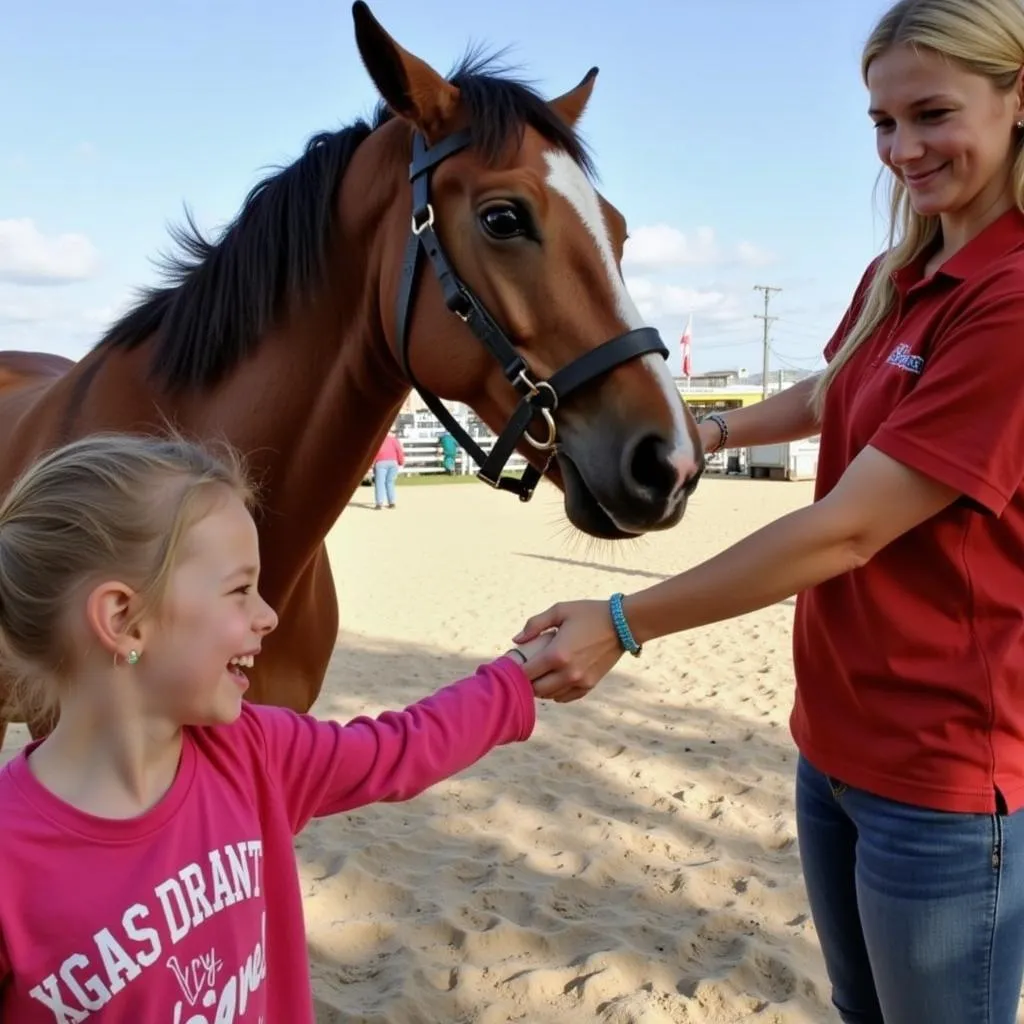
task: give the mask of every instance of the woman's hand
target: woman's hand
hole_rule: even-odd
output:
[[[611,669],[624,652],[616,634],[607,601],[577,601],[556,604],[543,613],[530,618],[513,641],[520,644],[533,644],[534,638],[553,637],[544,647],[530,655],[524,669],[533,682],[536,696],[562,702],[574,701],[587,694]],[[552,634],[546,631],[558,630]]]

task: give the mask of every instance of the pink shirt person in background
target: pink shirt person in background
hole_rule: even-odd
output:
[[[374,459],[373,466],[373,474],[375,494],[375,508],[379,510],[385,506],[390,509],[396,508],[396,490],[395,485],[399,469],[405,465],[405,451],[393,427],[385,437]]]
[[[400,468],[405,465],[405,453],[401,441],[395,433],[389,432],[385,437],[374,459],[375,466],[378,462],[395,461]]]
[[[534,694],[522,665],[534,646],[512,651],[410,707],[341,724],[282,709],[244,704],[245,672],[278,619],[258,594],[258,538],[249,510],[250,492],[239,467],[182,441],[109,436],[86,438],[45,457],[27,472],[0,505],[0,644],[6,669],[29,670],[40,683],[22,698],[58,698],[60,719],[48,737],[30,744],[0,771],[0,1020],[25,1024],[140,1024],[151,1021],[172,1024],[312,1024],[314,1013],[293,838],[311,819],[380,801],[404,801],[477,761],[497,745],[526,740],[535,725]]]

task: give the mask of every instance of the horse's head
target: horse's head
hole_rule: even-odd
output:
[[[448,80],[397,44],[375,20],[364,3],[353,7],[358,51],[395,120],[386,127],[406,166],[413,160],[413,182],[405,175],[389,224],[396,232],[384,266],[383,314],[395,350],[420,390],[469,404],[494,431],[506,434],[537,470],[544,470],[564,489],[567,518],[581,530],[596,537],[619,538],[676,525],[704,466],[696,425],[674,385],[659,336],[643,323],[619,271],[627,227],[622,216],[590,183],[587,156],[574,130],[597,78],[594,68],[569,92],[547,103],[521,83],[466,65]],[[418,279],[407,279],[398,273],[411,256],[421,256]]]

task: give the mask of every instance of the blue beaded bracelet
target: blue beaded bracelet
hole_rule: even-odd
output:
[[[635,657],[639,657],[643,646],[637,643],[628,625],[622,606],[623,593],[615,593],[609,600],[609,606],[614,627],[620,643],[623,649]]]

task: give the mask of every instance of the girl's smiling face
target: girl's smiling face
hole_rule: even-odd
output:
[[[161,606],[148,627],[143,656],[136,668],[147,713],[184,725],[209,725],[234,721],[240,713],[243,694],[248,685],[244,672],[245,662],[258,655],[263,638],[277,626],[277,615],[258,594],[259,556],[258,534],[250,513],[238,496],[226,493],[182,537],[180,553],[168,580]]]

